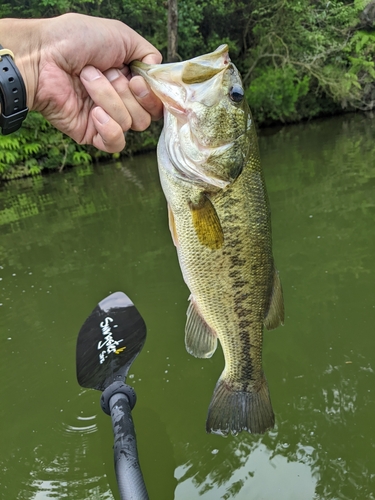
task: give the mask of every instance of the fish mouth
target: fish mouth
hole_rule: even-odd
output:
[[[130,66],[133,73],[142,76],[150,86],[152,90],[160,99],[168,111],[177,116],[187,115],[189,111],[189,103],[197,101],[207,106],[213,106],[218,100],[219,91],[216,91],[216,87],[220,87],[221,82],[221,78],[213,78],[227,69],[230,62],[228,51],[228,46],[225,44],[218,47],[214,52],[196,57],[188,61],[173,63],[150,65],[137,61],[133,61]]]
[[[200,185],[207,186],[211,189],[225,189],[236,178],[226,174],[222,175],[212,169],[208,171],[207,162],[209,158],[224,156],[238,138],[229,141],[217,142],[212,146],[206,142],[202,143],[189,123],[196,121],[197,115],[202,106],[209,107],[215,106],[223,97],[223,80],[225,73],[233,67],[230,60],[227,45],[223,44],[211,53],[202,55],[187,61],[163,64],[150,65],[137,61],[133,61],[130,66],[133,73],[142,76],[146,81],[152,90],[164,104],[167,124],[170,118],[169,114],[176,118],[179,141],[167,141],[166,146],[169,158],[181,179]]]

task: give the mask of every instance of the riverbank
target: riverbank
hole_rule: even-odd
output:
[[[375,105],[375,0],[357,0],[349,4],[336,0],[327,1],[313,0],[286,0],[280,3],[269,0],[239,1],[220,0],[210,3],[197,0],[185,0],[178,5],[178,54],[182,61],[213,50],[223,43],[228,43],[231,58],[242,74],[245,91],[255,121],[260,129],[273,124],[297,123],[314,118],[355,111],[371,111]],[[120,154],[111,155],[77,144],[49,125],[39,114],[31,112],[22,129],[12,136],[0,136],[0,180],[45,173],[51,170],[61,171],[67,167],[120,158],[155,148],[161,129],[161,123],[154,123],[145,133],[127,134],[127,148]],[[42,4],[33,0],[21,11],[9,4],[0,5],[0,17],[48,17],[69,11],[119,19],[140,33],[161,50],[165,61],[167,54],[166,42],[168,38],[167,7],[161,2],[147,2],[143,0],[114,0],[109,4],[94,5],[65,0],[58,3],[48,0]]]

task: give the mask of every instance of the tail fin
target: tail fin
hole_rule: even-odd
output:
[[[267,380],[263,377],[259,390],[245,391],[236,391],[231,388],[230,382],[226,381],[225,378],[220,377],[215,388],[208,412],[206,424],[206,432],[218,434],[226,436],[229,432],[235,435],[243,430],[253,433],[263,433],[267,430],[274,427],[275,420],[270,398]]]

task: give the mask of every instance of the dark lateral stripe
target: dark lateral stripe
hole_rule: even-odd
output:
[[[233,270],[228,273],[228,276],[231,278],[235,278],[239,276],[241,276],[242,273],[238,270]]]
[[[241,368],[241,381],[242,379],[245,385],[246,381],[252,380],[252,375],[254,371],[253,361],[250,355],[251,343],[248,331],[249,330],[245,329],[240,333],[241,344],[244,354],[246,353],[246,355],[242,356],[239,364]]]
[[[232,267],[233,266],[238,266],[238,267],[242,266],[246,263],[246,259],[242,259],[237,255],[232,255],[230,258]]]
[[[232,283],[232,287],[233,289],[237,288],[241,288],[247,285],[248,283],[249,282],[237,280]]]

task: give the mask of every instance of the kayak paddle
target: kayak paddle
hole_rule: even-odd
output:
[[[139,464],[135,431],[131,413],[136,401],[135,390],[125,383],[128,372],[132,363],[143,347],[146,337],[146,327],[145,322],[129,297],[122,292],[116,292],[103,299],[95,308],[82,326],[78,336],[76,354],[77,381],[83,387],[96,389],[102,391],[101,406],[104,412],[111,416],[114,435],[114,453],[116,477],[120,493],[121,500],[148,500],[148,496]]]

